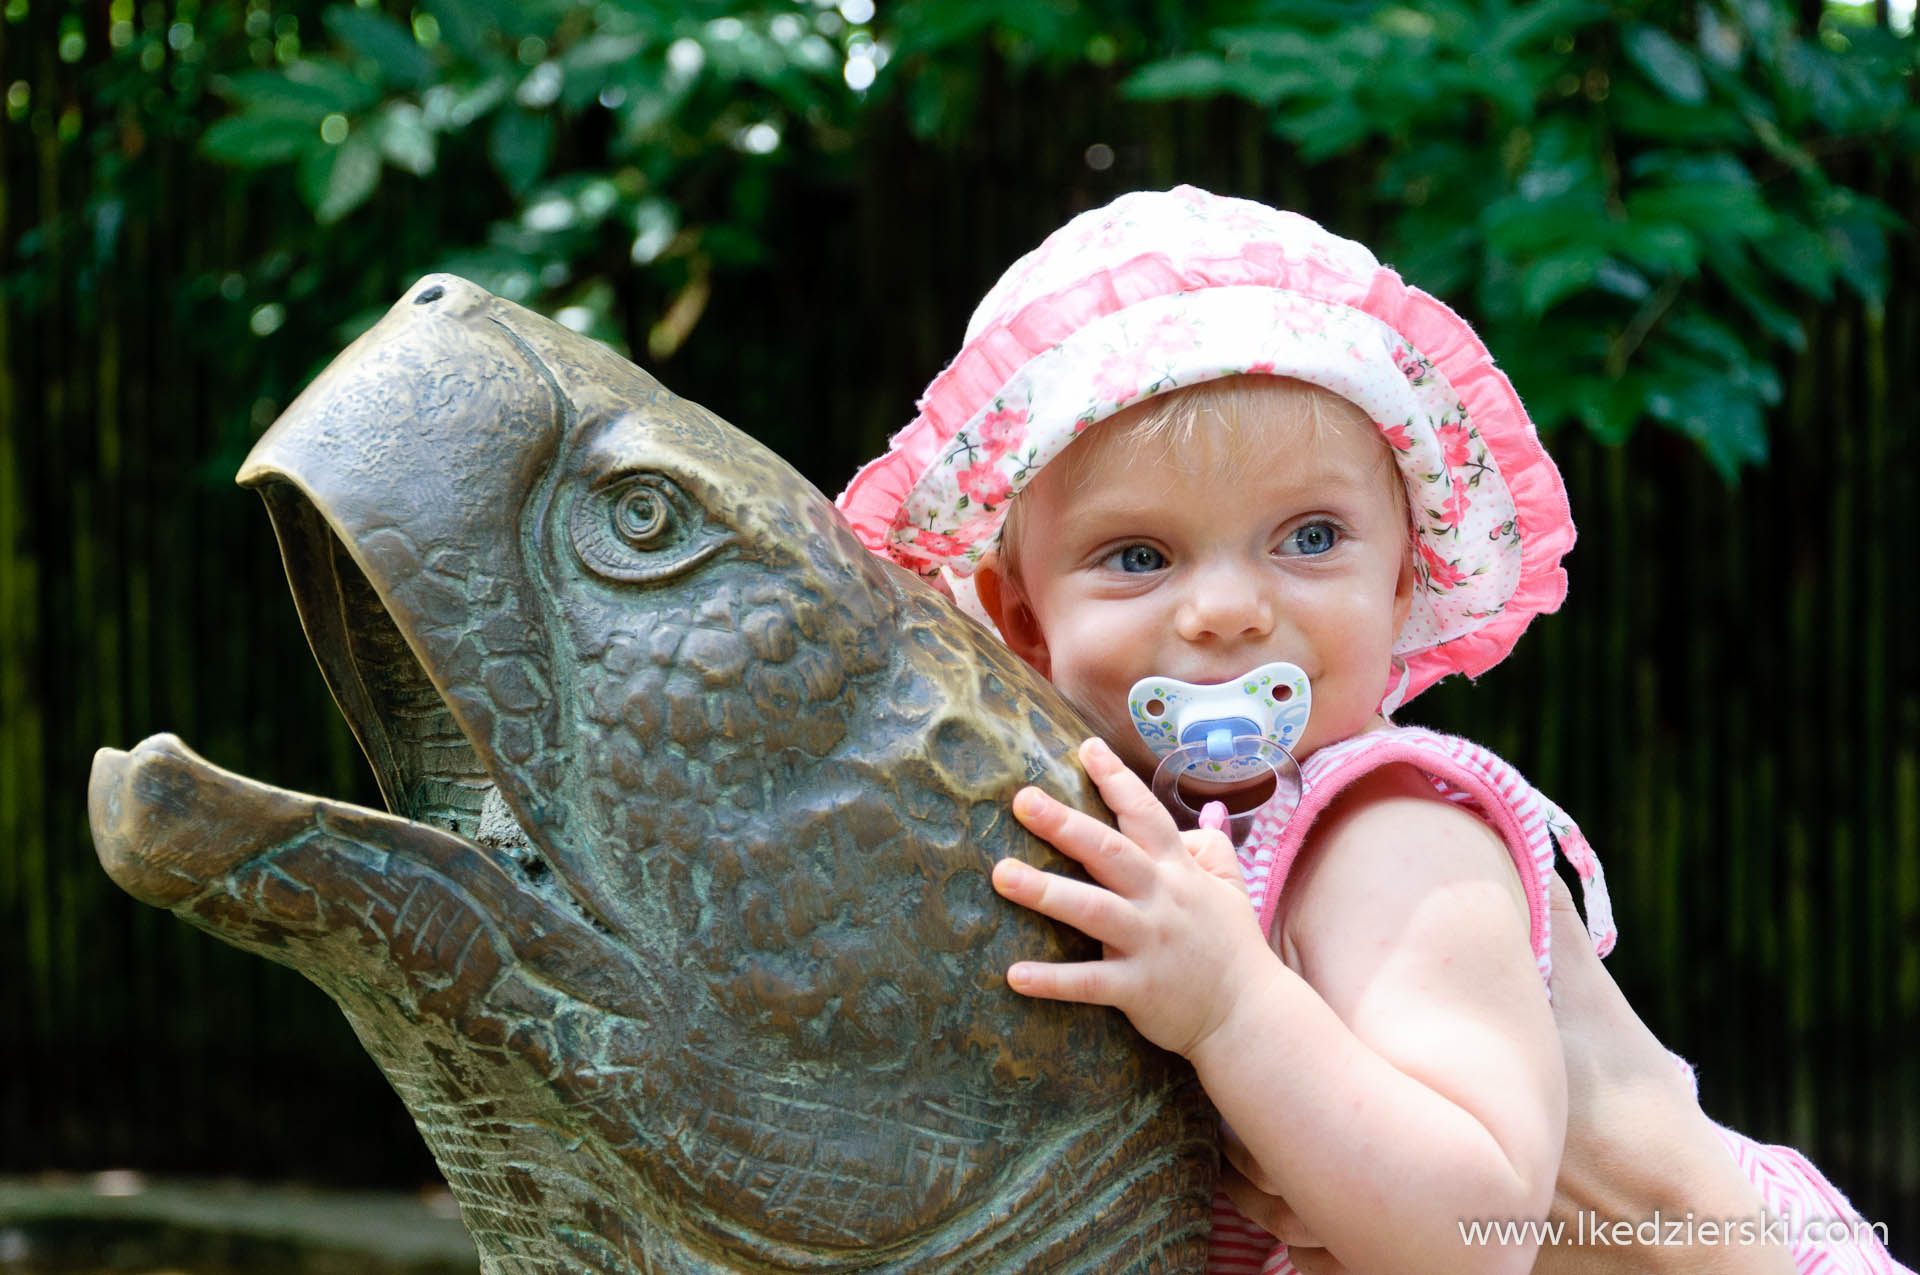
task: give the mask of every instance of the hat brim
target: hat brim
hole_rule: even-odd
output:
[[[864,542],[912,569],[941,578],[966,606],[964,578],[996,538],[1007,502],[1030,475],[1092,424],[1153,394],[1251,370],[1305,380],[1355,402],[1386,431],[1407,485],[1423,589],[1395,648],[1407,665],[1409,698],[1451,672],[1477,676],[1505,656],[1535,615],[1557,609],[1567,592],[1562,559],[1575,537],[1563,484],[1510,384],[1465,321],[1354,245],[1289,214],[1260,209],[1284,228],[1288,242],[1244,242],[1220,257],[1142,254],[998,314],[992,304],[1011,281],[1034,273],[1024,258],[982,305],[963,350],[930,386],[916,420],[896,436],[888,453],[862,469],[838,501]],[[1205,338],[1181,345],[1179,324],[1202,324]],[[1301,251],[1302,226],[1328,243]],[[1127,359],[1138,373],[1131,383],[1111,361]]]

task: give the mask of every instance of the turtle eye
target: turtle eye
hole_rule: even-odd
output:
[[[617,581],[644,582],[662,580],[690,569],[732,541],[729,531],[710,522],[701,506],[667,476],[653,472],[619,474],[586,493],[573,507],[570,528],[576,553],[583,564],[596,575]]]
[[[614,532],[628,544],[637,549],[652,549],[672,528],[671,509],[662,494],[651,485],[642,483],[629,487],[613,506],[611,521]]]

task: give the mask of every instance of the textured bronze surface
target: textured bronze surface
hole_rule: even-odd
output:
[[[96,757],[89,805],[99,858],[120,886],[223,939],[297,969],[330,993],[409,1108],[454,1191],[489,1272],[932,1270],[1176,1271],[1201,1269],[1215,1156],[1209,1111],[1184,1063],[1143,1043],[1117,1012],[1023,1000],[1001,978],[1012,958],[1091,955],[1086,942],[996,898],[986,871],[1004,853],[1059,864],[1009,817],[1008,800],[1028,780],[1095,810],[1098,798],[1066,757],[1082,726],[1055,692],[928,588],[862,550],[825,498],[770,452],[597,344],[451,276],[430,276],[327,369],[259,443],[240,475],[266,499],[314,653],[372,762],[392,815],[268,787],[208,764],[168,735]]]

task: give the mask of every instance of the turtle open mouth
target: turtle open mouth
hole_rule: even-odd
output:
[[[373,769],[384,801],[392,814],[504,850],[522,861],[533,853],[531,841],[516,820],[442,695],[348,548],[306,494],[293,482],[268,480],[258,488],[268,508],[296,604],[317,664]]]

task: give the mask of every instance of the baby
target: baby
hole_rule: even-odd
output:
[[[939,582],[1066,695],[1099,731],[1080,756],[1117,818],[1117,832],[1031,788],[1015,796],[1015,816],[1088,870],[1091,885],[1004,861],[993,875],[1001,894],[1099,939],[1105,959],[1081,965],[1016,964],[1006,974],[1016,992],[1120,1007],[1146,1037],[1189,1058],[1228,1128],[1228,1158],[1273,1204],[1261,1216],[1310,1261],[1372,1271],[1526,1270],[1538,1242],[1470,1243],[1471,1222],[1547,1217],[1567,1129],[1567,1075],[1544,985],[1550,963],[1549,883],[1557,850],[1580,876],[1595,947],[1614,939],[1600,868],[1573,823],[1508,765],[1475,744],[1389,723],[1394,707],[1450,672],[1477,675],[1504,657],[1534,615],[1558,608],[1573,529],[1561,481],[1512,390],[1464,322],[1347,241],[1296,215],[1184,188],[1131,195],[1075,219],[1012,267],[978,307],[961,352],[926,392],[921,414],[840,500],[867,545]],[[1134,725],[1128,694],[1146,676],[1219,685],[1277,660],[1298,666],[1310,687],[1311,713],[1293,745],[1305,782],[1297,799],[1273,800],[1274,776],[1187,794],[1224,801],[1246,828],[1237,849],[1217,831],[1182,831],[1143,783],[1160,762]],[[1807,1220],[1858,1220],[1837,1191],[1797,1155],[1722,1132],[1726,1149],[1786,1223],[1774,1234],[1801,1270],[1897,1270],[1869,1231],[1806,1230]],[[1210,1270],[1294,1270],[1289,1248],[1218,1201]]]

